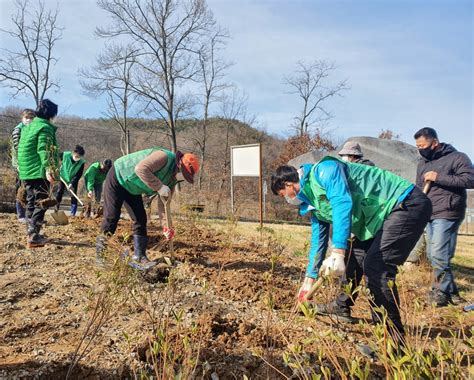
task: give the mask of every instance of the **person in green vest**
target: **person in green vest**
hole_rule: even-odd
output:
[[[29,127],[23,129],[18,147],[18,165],[20,180],[24,183],[27,194],[27,205],[26,209],[27,227],[27,246],[30,248],[43,247],[47,241],[44,236],[40,235],[40,231],[43,224],[46,209],[40,206],[40,201],[49,198],[50,190],[50,184],[53,184],[58,177],[58,146],[56,138],[56,127],[52,124],[52,120],[57,114],[58,110],[58,106],[46,98],[39,103],[36,112],[36,116],[28,126]]]
[[[105,179],[108,172],[112,166],[112,160],[106,159],[101,162],[97,161],[89,166],[84,175],[85,185],[87,193],[87,197],[91,200],[94,195],[96,203],[100,203],[101,200],[103,183]]]
[[[16,175],[15,188],[15,194],[17,194],[21,184],[18,171],[18,149],[19,143],[21,136],[21,131],[32,121],[35,116],[35,111],[30,109],[24,109],[21,114],[22,120],[17,126],[13,129],[11,137],[11,152],[12,166],[15,171]],[[16,200],[16,209],[18,221],[22,223],[26,223],[25,210],[23,206],[20,201]]]
[[[379,306],[385,309],[389,320],[388,327],[394,339],[403,343],[404,329],[400,315],[398,294],[395,280],[398,266],[403,264],[422,233],[431,216],[431,202],[417,187],[400,177],[376,167],[343,161],[337,158],[327,156],[314,165],[304,165],[299,169],[286,165],[278,167],[271,180],[271,189],[274,194],[285,198],[288,203],[299,206],[301,215],[310,214],[312,223],[312,235],[309,262],[307,267],[305,280],[299,294],[300,299],[305,300],[304,294],[310,289],[315,279],[322,275],[337,278],[344,276],[346,271],[345,256],[349,249],[351,233],[360,241],[370,241],[363,265],[367,286],[371,293],[372,311],[374,322],[379,323],[384,319],[378,310]],[[332,225],[332,245],[329,255],[325,255],[328,246],[330,225]]]
[[[65,189],[70,190],[77,194],[78,182],[82,176],[85,164],[85,160],[83,158],[85,151],[83,147],[77,144],[73,151],[64,151],[61,155],[61,159],[60,176],[63,181],[60,181],[55,195],[57,203],[56,210],[59,210]],[[77,211],[77,199],[71,194],[70,216],[75,216]]]
[[[199,170],[200,165],[196,155],[189,153],[173,152],[158,147],[154,147],[123,156],[116,160],[112,168],[108,173],[104,183],[103,193],[104,197],[104,213],[101,228],[102,234],[96,238],[96,254],[99,265],[103,260],[103,253],[106,248],[107,237],[115,234],[123,204],[133,222],[133,233],[134,253],[131,259],[142,268],[153,265],[146,255],[147,239],[147,217],[143,202],[142,195],[150,196],[156,194],[165,198],[171,197],[177,181],[176,174],[181,173],[185,180],[192,184],[194,180],[194,176]],[[163,226],[163,234],[168,241],[174,238],[174,232],[173,226]],[[159,212],[160,222],[164,219],[163,212]]]

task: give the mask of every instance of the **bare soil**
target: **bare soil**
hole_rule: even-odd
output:
[[[25,226],[18,223],[13,214],[0,214],[0,378],[24,378],[64,379],[79,347],[81,352],[88,343],[84,355],[70,373],[70,378],[130,378],[149,368],[146,363],[150,356],[150,342],[164,322],[170,337],[178,338],[189,332],[198,360],[194,364],[196,378],[242,379],[243,375],[253,379],[290,378],[295,372],[283,359],[284,353],[301,343],[311,363],[322,348],[313,340],[304,340],[315,334],[331,331],[340,337],[339,351],[333,353],[343,362],[348,358],[360,357],[361,363],[367,362],[356,349],[356,343],[371,340],[372,328],[368,323],[347,325],[326,317],[307,318],[295,312],[295,297],[305,264],[305,257],[295,256],[291,248],[281,244],[269,234],[259,238],[234,235],[231,228],[218,231],[201,223],[177,221],[177,236],[174,242],[175,257],[178,262],[173,268],[152,272],[147,276],[135,275],[133,271],[97,268],[95,257],[95,238],[99,230],[98,219],[75,218],[68,226],[47,225],[44,231],[51,241],[45,248],[26,250]],[[430,279],[428,268],[411,268],[400,275],[400,290],[404,317],[411,333],[419,326],[430,325],[431,329],[425,334],[432,340],[439,334],[450,339],[451,333],[473,324],[474,318],[467,319],[465,326],[461,326],[441,312],[423,304],[421,314],[412,314],[414,300],[424,298]],[[168,243],[163,240],[156,220],[149,225],[149,256],[155,260],[169,255]],[[108,288],[119,292],[110,291],[105,316],[94,335],[88,331],[106,282],[110,281]],[[121,221],[116,242],[107,260],[112,263],[129,245],[129,221]],[[363,295],[357,303],[353,314],[363,322],[370,317],[367,299]],[[472,291],[472,273],[469,268],[461,277],[462,290]],[[371,378],[384,378],[384,369],[376,362],[371,362]],[[190,334],[193,325],[198,333]],[[119,284],[122,277],[127,283]]]

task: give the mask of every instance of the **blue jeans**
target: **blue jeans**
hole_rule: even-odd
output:
[[[427,254],[434,271],[434,278],[433,289],[438,290],[449,296],[453,294],[458,294],[458,289],[454,281],[454,276],[451,267],[451,261],[454,256],[455,252],[458,231],[460,224],[460,220],[434,219],[427,224]]]

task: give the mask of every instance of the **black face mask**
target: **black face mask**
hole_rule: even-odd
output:
[[[431,147],[427,147],[429,148],[418,149],[419,152],[421,156],[428,160],[429,160],[433,157],[434,151]]]

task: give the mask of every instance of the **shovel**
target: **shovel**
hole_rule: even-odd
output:
[[[161,199],[165,207],[165,211],[167,227],[171,228],[172,224],[170,206],[171,200],[171,196],[166,197],[168,198],[162,197],[160,196]],[[165,257],[165,260],[169,266],[171,264],[173,260],[174,252],[174,248],[173,241],[172,238],[169,242],[170,258]]]
[[[315,293],[316,293],[323,283],[323,277],[319,277],[313,284],[309,291],[307,292],[305,296],[305,300],[308,301],[312,299]]]
[[[51,215],[56,224],[61,225],[67,225],[69,222],[68,218],[64,211],[57,210],[59,211],[53,211],[53,213]]]
[[[84,206],[84,204],[79,197],[75,194],[73,190],[68,188],[68,184],[62,179],[64,178],[60,178],[62,183],[64,184],[70,193],[72,195],[73,195],[80,204],[82,206]]]

